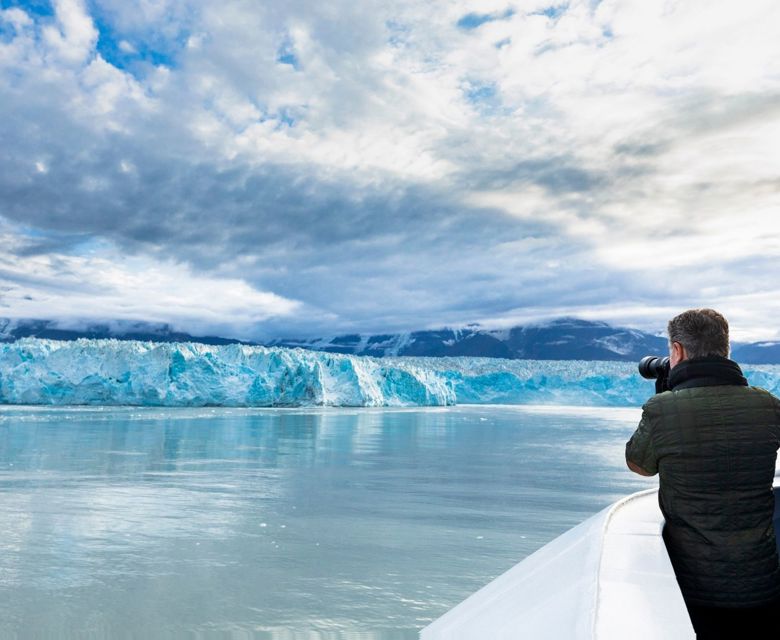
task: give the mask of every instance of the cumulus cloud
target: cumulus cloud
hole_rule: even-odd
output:
[[[56,313],[85,293],[53,266],[56,262],[90,283],[106,266],[84,252],[86,241],[99,242],[119,271],[139,269],[134,288],[162,268],[156,291],[167,304],[148,307],[148,314],[167,321],[181,305],[188,322],[228,322],[242,296],[253,302],[237,312],[253,337],[325,332],[402,330],[478,321],[491,326],[567,313],[660,329],[670,310],[697,305],[717,306],[739,318],[746,336],[772,337],[780,232],[775,216],[780,202],[780,46],[770,26],[780,19],[777,3],[757,0],[746,6],[696,0],[650,3],[637,0],[424,3],[410,0],[325,3],[173,0],[145,2],[59,0],[44,12],[14,1],[0,13],[0,214],[6,221],[3,281],[20,295],[6,297],[6,315],[29,314],[23,273],[35,273],[60,283]],[[120,305],[98,295],[92,308],[107,315],[124,314]],[[140,294],[130,317],[145,314]],[[163,295],[182,281],[176,301]]]

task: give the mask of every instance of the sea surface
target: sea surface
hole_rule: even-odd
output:
[[[490,405],[462,405],[453,407],[260,409],[0,406],[0,638],[212,638],[403,640],[416,638],[421,628],[551,539],[630,492],[654,486],[657,480],[638,477],[624,468],[623,449],[639,418],[639,409]]]

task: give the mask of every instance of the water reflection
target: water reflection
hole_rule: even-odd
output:
[[[612,410],[577,412],[514,407],[463,406],[431,409],[276,409],[1,408],[0,422],[0,637],[13,636],[23,629],[28,636],[136,635],[146,637],[220,633],[262,638],[310,638],[417,638],[417,630],[548,540],[624,494],[653,484],[624,471],[622,445],[637,423],[638,411]]]

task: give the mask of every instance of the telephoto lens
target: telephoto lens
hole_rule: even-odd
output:
[[[670,357],[646,356],[640,360],[638,367],[640,375],[647,379],[656,379],[668,376],[670,369]]]

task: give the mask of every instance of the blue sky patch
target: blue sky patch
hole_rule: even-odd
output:
[[[0,43],[7,43],[11,41],[16,35],[16,30],[12,24],[4,21],[0,20]]]
[[[92,19],[99,34],[97,46],[97,50],[106,61],[118,68],[136,75],[139,69],[144,63],[159,66],[176,67],[175,52],[186,45],[187,35],[183,34],[173,40],[166,41],[164,45],[157,47],[136,37],[125,37],[116,31],[112,25],[100,15],[93,14]]]
[[[463,92],[466,100],[481,114],[486,116],[495,115],[502,112],[502,107],[500,94],[498,88],[494,83],[480,82],[471,82],[464,85]]]
[[[293,66],[297,70],[299,67],[299,63],[298,59],[295,54],[290,52],[280,53],[276,60],[282,64],[287,64]]]
[[[385,21],[385,25],[390,34],[391,34],[388,39],[389,44],[394,47],[399,47],[403,46],[407,43],[408,37],[410,31],[409,27],[399,22],[393,20]]]
[[[514,9],[508,9],[503,12],[496,12],[488,14],[469,13],[460,18],[456,24],[459,28],[467,30],[475,29],[487,22],[511,18],[514,14]]]
[[[59,234],[55,231],[42,229],[36,227],[25,225],[19,225],[17,230],[20,234],[29,238],[33,238],[37,239],[55,237]]]
[[[106,37],[101,29],[97,46],[97,50],[104,59],[115,67],[133,73],[137,68],[139,63],[149,63],[155,66],[163,65],[170,67],[175,66],[175,60],[171,54],[148,48],[142,44],[123,40],[117,41],[110,37]]]
[[[261,112],[261,114],[257,121],[263,123],[267,122],[273,123],[276,130],[293,128],[305,114],[305,106],[291,105],[283,106],[274,111],[268,111],[266,104],[257,105]],[[211,104],[207,106],[211,109]]]
[[[297,72],[301,68],[299,59],[294,50],[294,43],[288,38],[282,43],[277,52],[276,61],[281,64],[291,65]]]
[[[17,7],[23,10],[30,15],[39,16],[54,16],[54,9],[52,3],[48,0],[0,0],[0,9],[7,9]]]
[[[492,84],[475,84],[466,90],[466,96],[469,101],[473,103],[482,102],[495,98],[496,94],[496,87]]]
[[[552,19],[556,19],[565,13],[569,7],[569,3],[564,3],[557,5],[552,5],[544,9],[534,13],[531,15],[544,15]]]
[[[278,110],[277,119],[279,123],[279,127],[284,126],[291,128],[296,124],[297,120],[294,114],[294,110],[289,108],[282,108]]]

